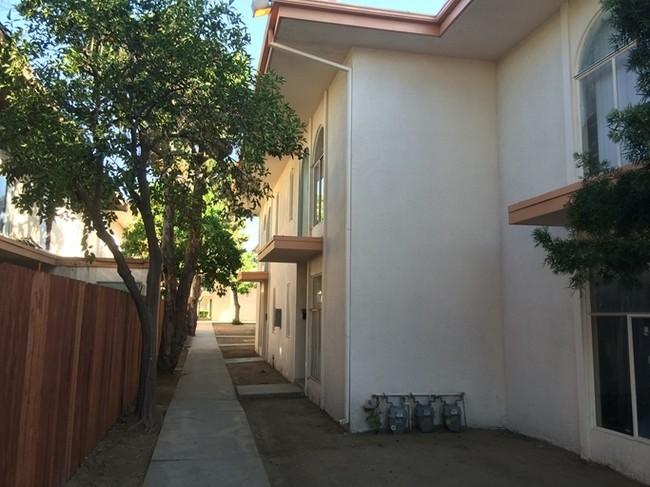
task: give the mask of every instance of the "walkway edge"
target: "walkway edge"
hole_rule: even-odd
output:
[[[243,409],[240,404],[210,323],[198,323],[196,336],[192,338],[188,354],[173,398],[168,409],[144,482],[144,487],[180,487],[184,486],[201,487],[205,486],[236,487],[243,485],[250,487],[269,487],[270,484]]]

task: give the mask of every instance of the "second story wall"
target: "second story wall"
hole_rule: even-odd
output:
[[[505,414],[500,275],[498,172],[496,120],[496,68],[493,63],[358,49],[353,54],[354,81],[352,143],[352,206],[351,297],[353,422],[363,422],[362,404],[374,393],[385,391],[466,391],[480,407],[471,418],[475,425],[502,426]]]

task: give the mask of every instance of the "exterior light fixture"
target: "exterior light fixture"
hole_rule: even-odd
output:
[[[269,14],[271,10],[272,0],[252,0],[251,6],[253,13],[254,18],[262,16]]]

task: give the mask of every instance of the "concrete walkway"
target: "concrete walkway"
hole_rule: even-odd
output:
[[[199,322],[195,337],[191,338],[190,348],[183,367],[183,372],[165,418],[144,483],[144,487],[211,487],[270,486],[269,482],[259,455],[245,414],[240,404],[210,323]]]

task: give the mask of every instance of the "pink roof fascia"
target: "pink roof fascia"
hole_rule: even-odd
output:
[[[448,0],[438,15],[434,16],[341,4],[326,1],[304,0],[273,0],[260,62],[260,68],[263,72],[267,72],[270,59],[270,44],[276,40],[276,34],[282,19],[291,19],[346,26],[367,28],[371,29],[441,37],[444,33],[462,13],[473,0]]]

